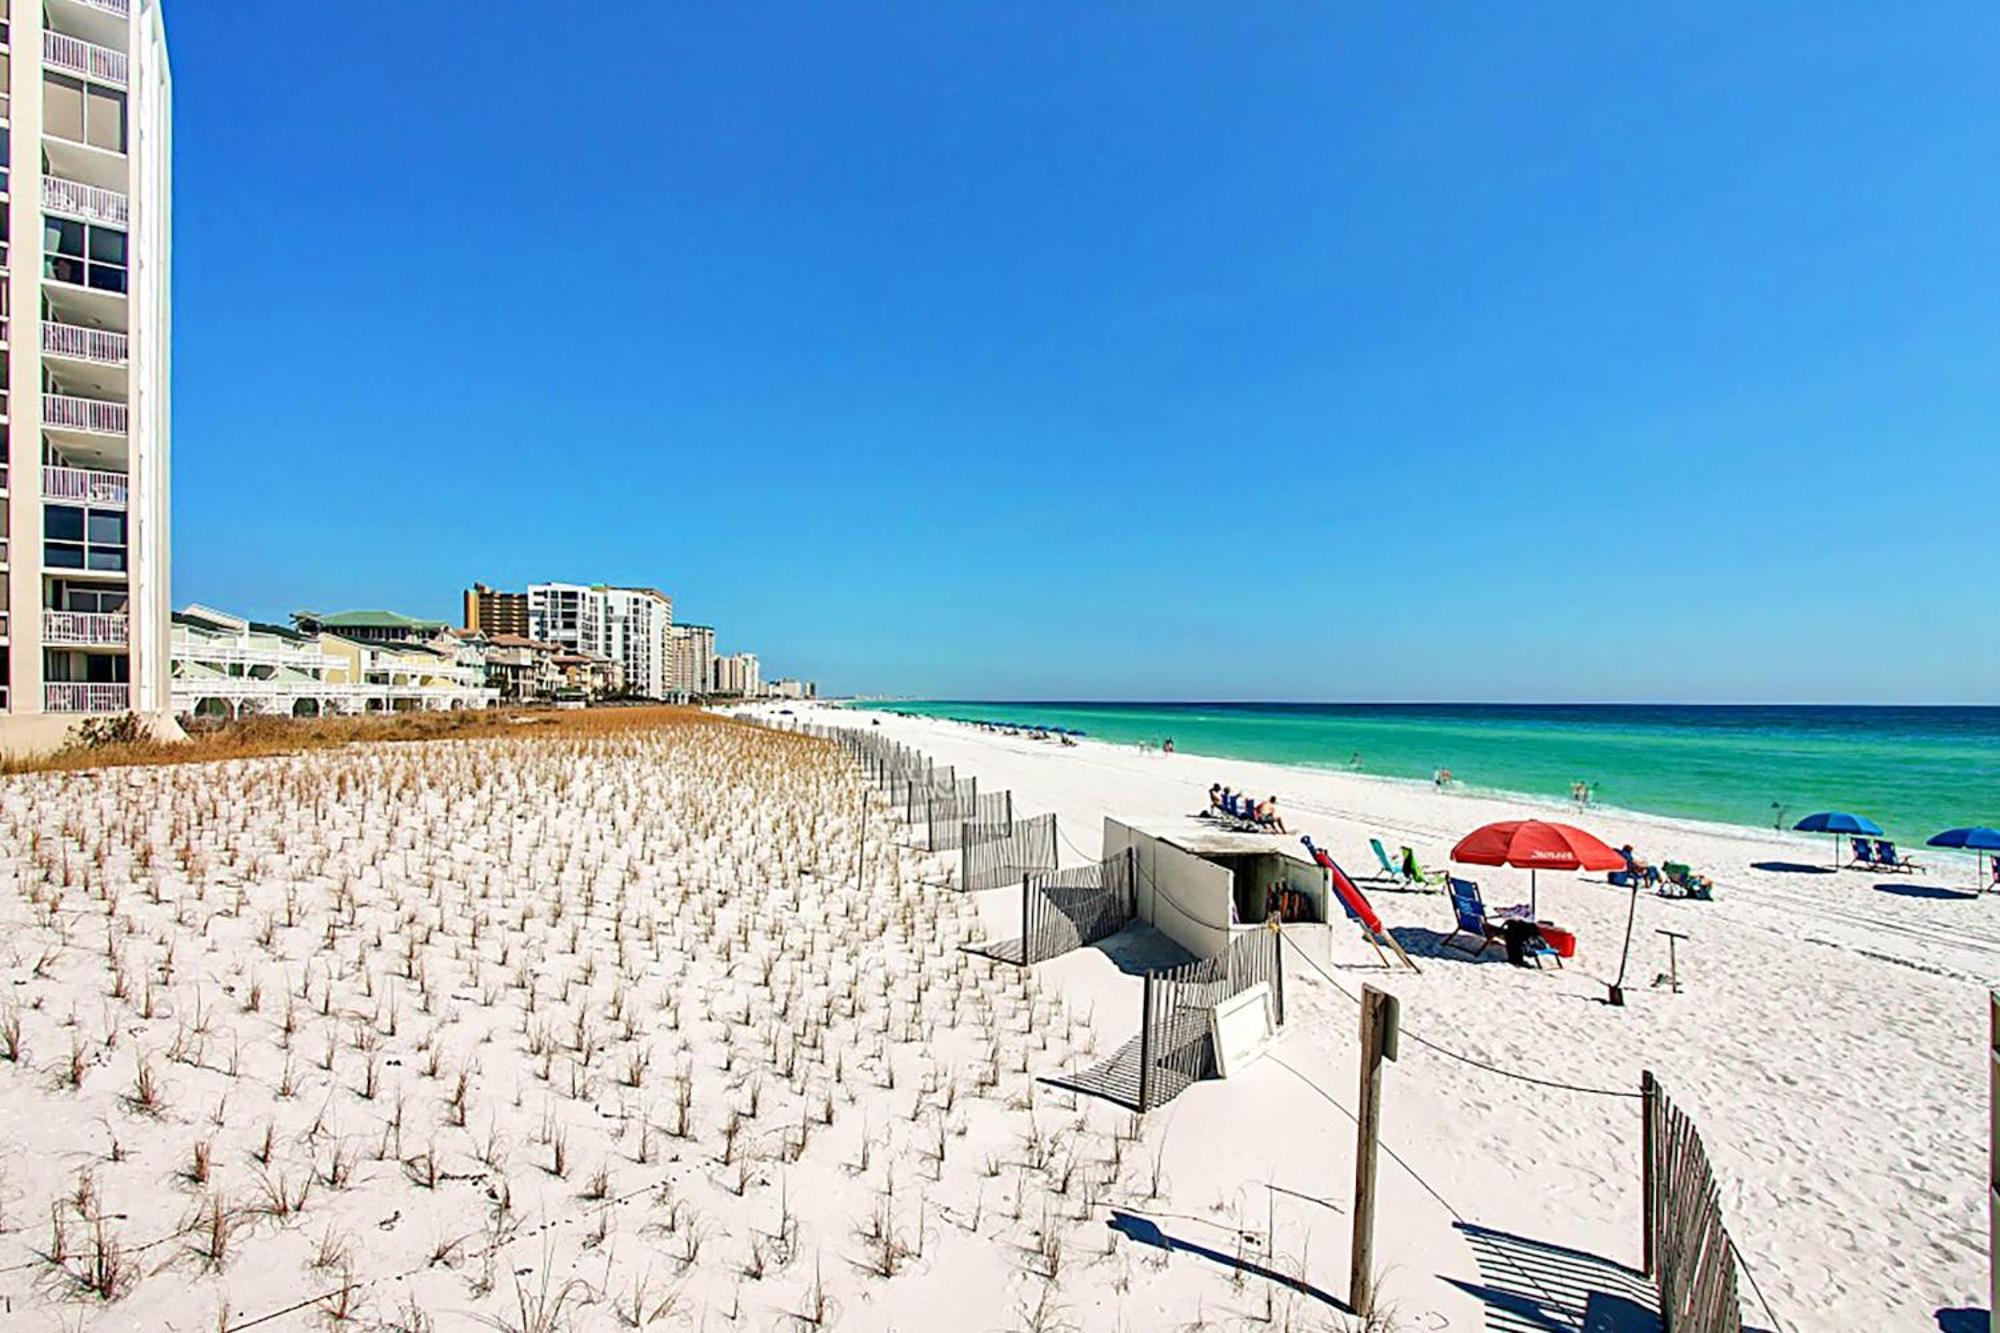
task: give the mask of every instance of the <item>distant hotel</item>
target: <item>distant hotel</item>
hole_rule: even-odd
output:
[[[711,626],[687,624],[674,626],[672,639],[673,687],[677,694],[692,697],[714,693],[715,631]]]
[[[6,226],[0,237],[0,433],[0,747],[56,744],[78,715],[134,711],[163,718],[169,713],[169,589],[171,78],[159,0],[34,0],[9,12],[0,108],[11,149],[4,171]]]
[[[664,699],[671,693],[670,640],[672,624],[672,600],[658,589],[557,583],[531,584],[526,594],[529,637],[620,663],[623,670],[625,692],[645,698]]]
[[[530,620],[529,597],[524,593],[499,592],[477,582],[464,595],[463,626],[492,636],[509,635],[525,638],[530,636]]]

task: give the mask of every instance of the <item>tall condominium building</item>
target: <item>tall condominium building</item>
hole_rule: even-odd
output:
[[[647,698],[666,698],[671,692],[671,661],[672,601],[657,589],[556,583],[532,584],[527,591],[530,637],[615,661],[623,667],[626,690]]]
[[[0,188],[6,230],[0,234],[0,539],[0,744],[37,745],[57,740],[79,714],[133,711],[163,717],[170,713],[169,490],[170,428],[171,81],[160,0],[34,0],[0,8],[0,55],[7,80],[0,87]]]
[[[758,656],[753,653],[743,652],[715,658],[715,693],[750,698],[761,695],[762,689]]]
[[[673,627],[672,653],[673,665],[672,690],[678,694],[705,695],[714,692],[715,633],[712,627],[702,625],[680,624]]]
[[[472,588],[465,591],[463,624],[465,628],[482,632],[490,636],[503,634],[521,637],[528,637],[530,620],[528,594],[498,591],[476,582]]]

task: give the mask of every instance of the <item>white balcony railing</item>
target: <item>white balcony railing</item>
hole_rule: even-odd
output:
[[[305,672],[323,671],[341,665],[343,660],[310,648],[246,646],[242,644],[183,639],[177,636],[172,646],[171,654],[174,661],[213,665],[271,666],[286,667]]]
[[[121,18],[130,18],[130,0],[78,0],[86,6]]]
[[[45,354],[107,364],[122,364],[128,360],[129,343],[126,335],[118,332],[52,322],[42,322],[42,349]],[[5,324],[0,322],[0,341],[4,341]]]
[[[50,175],[43,175],[43,206],[53,212],[89,221],[100,222],[122,228],[129,226],[129,202],[127,196],[119,192]]]
[[[48,500],[79,501],[95,506],[124,506],[128,498],[128,476],[124,473],[46,465],[43,469],[43,499]]]
[[[128,684],[59,682],[45,683],[45,710],[54,713],[112,713],[128,711],[129,706],[129,688]]]
[[[129,620],[125,613],[82,612],[49,609],[43,613],[43,639],[45,644],[53,646],[116,647],[125,646],[129,639]]]
[[[43,55],[45,64],[95,81],[125,85],[128,80],[128,59],[124,53],[92,43],[76,37],[50,30],[43,30]]]
[[[48,427],[93,433],[123,435],[127,432],[128,410],[126,404],[59,394],[43,393],[43,424]]]

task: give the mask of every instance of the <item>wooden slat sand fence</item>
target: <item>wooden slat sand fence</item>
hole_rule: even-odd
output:
[[[961,844],[963,826],[979,818],[981,796],[976,778],[963,777],[956,780],[949,791],[932,790],[923,802],[921,817],[912,821],[912,827],[926,849],[933,851],[958,850]],[[1006,811],[1011,818],[1011,800]]]
[[[1049,960],[1116,933],[1134,918],[1135,852],[1129,846],[1111,857],[1081,866],[1029,876],[1024,883],[1022,903],[1023,962],[1029,964]]]
[[[1002,824],[967,823],[961,832],[961,888],[970,891],[990,889],[1021,882],[1031,875],[1057,870],[1056,815],[1050,813],[1022,820],[1013,818]]]
[[[1737,1284],[1738,1256],[1723,1222],[1717,1187],[1694,1122],[1673,1104],[1650,1070],[1642,1076],[1642,1104],[1644,1108],[1643,1166],[1645,1270],[1658,1283],[1663,1333],[1740,1333],[1742,1326]]]
[[[1164,1104],[1193,1083],[1219,1074],[1211,1035],[1210,1010],[1261,981],[1270,984],[1273,1022],[1281,1027],[1285,1021],[1281,931],[1264,929],[1237,934],[1220,955],[1144,974],[1138,1110],[1143,1112]]]

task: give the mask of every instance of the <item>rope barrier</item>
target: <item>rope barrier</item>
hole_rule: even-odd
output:
[[[1496,1075],[1541,1087],[1615,1098],[1637,1100],[1643,1096],[1641,1092],[1588,1086],[1547,1079],[1510,1070],[1447,1048],[1411,1030],[1406,1026],[1399,1026],[1399,1034],[1443,1056]],[[1337,990],[1359,1006],[1360,998],[1317,964],[1314,960],[1280,931],[1281,936],[1299,957],[1310,967]]]

